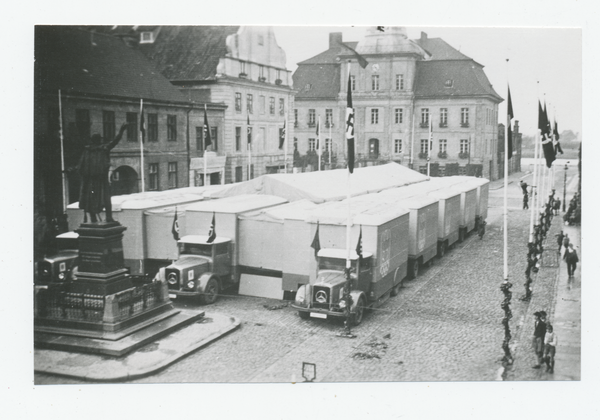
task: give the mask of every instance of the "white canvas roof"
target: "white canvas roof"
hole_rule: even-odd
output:
[[[377,194],[355,197],[350,199],[350,206],[351,216],[353,224],[357,224],[373,226],[379,226],[408,213],[408,210],[395,206],[390,206],[390,200]],[[348,201],[344,200],[325,203],[320,205],[308,215],[306,221],[313,223],[319,222],[325,224],[345,225],[347,223],[348,205]]]
[[[287,201],[280,197],[269,195],[243,194],[215,200],[210,200],[200,201],[187,206],[186,212],[192,212],[196,211],[203,212],[211,212],[237,214],[262,208],[268,206],[272,206],[285,203]]]
[[[207,194],[214,193],[220,190],[228,188],[227,186],[215,185],[216,186],[198,187],[190,187],[174,189],[163,191],[145,191],[147,192],[115,196],[110,197],[113,211],[142,209],[147,209],[159,207],[164,207],[184,203],[196,202],[207,198]],[[79,209],[79,202],[69,204],[68,209]]]
[[[228,188],[210,193],[213,198],[234,196],[242,194],[267,194],[281,197],[291,202],[303,199],[307,199],[315,203],[342,200],[347,197],[347,181],[348,173],[347,168],[327,171],[321,171],[292,174],[274,174],[264,175],[255,179],[235,184]],[[377,192],[387,189],[427,181],[428,177],[416,171],[395,163],[389,163],[384,165],[360,168],[355,169],[351,177],[351,196],[355,196]]]
[[[281,223],[285,220],[305,220],[308,214],[318,206],[318,205],[308,200],[304,199],[301,200],[255,211],[245,213],[239,216],[240,219],[248,219],[266,221],[277,222]]]

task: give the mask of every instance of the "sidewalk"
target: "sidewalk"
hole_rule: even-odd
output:
[[[532,175],[532,173],[528,171],[522,171],[520,172],[511,173],[508,177],[508,184],[511,185],[519,182],[519,180],[524,179]],[[504,187],[504,178],[501,179],[490,181],[489,188],[491,190],[497,190]]]
[[[553,315],[550,320],[558,337],[558,345],[556,351],[553,380],[581,380],[581,254],[581,226],[563,226],[563,230],[569,237],[580,259],[573,279],[568,279],[566,264],[561,258],[559,268],[559,275]],[[563,224],[561,214],[561,225]]]

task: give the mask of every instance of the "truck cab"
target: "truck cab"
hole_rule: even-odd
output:
[[[344,298],[344,288],[346,281],[345,271],[347,256],[347,250],[325,248],[318,251],[318,272],[316,281],[312,284],[303,285],[299,287],[292,307],[298,311],[300,317],[304,319],[312,318],[346,317],[346,302]],[[362,322],[364,310],[369,304],[368,298],[373,277],[373,255],[365,251],[360,259],[355,251],[351,251],[350,260],[350,276],[351,280],[350,295],[351,299],[350,310],[355,326]]]
[[[219,292],[224,289],[232,283],[232,240],[224,237],[216,237],[213,242],[208,242],[208,236],[198,235],[189,235],[181,238],[178,242],[179,258],[167,267],[161,268],[157,276],[167,282],[169,297],[173,299],[184,296],[197,297],[202,304],[211,304],[217,300]]]
[[[51,283],[61,283],[73,280],[74,272],[78,264],[78,239],[79,235],[75,232],[67,232],[56,236],[56,242],[58,250],[56,254],[46,257],[37,264],[37,272],[35,278],[35,283],[39,285],[43,285],[47,286]]]

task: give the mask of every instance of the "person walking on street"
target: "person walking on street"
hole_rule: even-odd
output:
[[[576,269],[577,263],[579,261],[577,253],[573,248],[573,244],[569,243],[564,255],[563,259],[566,261],[568,274],[569,278],[574,277],[574,273]]]
[[[557,335],[553,330],[552,324],[548,323],[546,327],[546,334],[544,340],[544,360],[547,366],[546,371],[550,373],[554,373],[555,356],[556,348],[558,341]]]
[[[554,205],[555,215],[559,215],[560,210],[561,206],[561,202],[560,198],[556,197]]]
[[[570,237],[569,239],[568,234],[565,233],[563,240],[563,247],[565,248],[565,252],[567,251],[570,241]]]
[[[565,236],[563,230],[561,230],[559,234],[555,235],[557,238],[558,249],[558,253],[560,254],[563,241]]]
[[[526,191],[523,196],[523,209],[529,209],[528,204],[528,195]]]
[[[533,344],[533,348],[537,358],[537,363],[532,367],[535,369],[539,369],[541,365],[543,357],[543,350],[544,340],[546,332],[546,323],[543,321],[541,312],[534,312],[535,321],[534,328]]]

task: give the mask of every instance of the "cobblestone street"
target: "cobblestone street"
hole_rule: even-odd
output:
[[[503,259],[501,189],[491,190],[487,232],[482,241],[473,233],[430,267],[424,269],[416,280],[407,281],[398,296],[391,298],[379,308],[370,311],[361,325],[354,328],[355,339],[339,338],[335,335],[343,329],[343,322],[336,320],[301,320],[289,304],[273,300],[225,294],[216,304],[205,308],[209,319],[212,313],[225,313],[242,319],[241,328],[158,373],[132,382],[137,383],[216,382],[242,383],[253,382],[302,382],[302,362],[316,363],[317,381],[330,382],[381,381],[490,381],[502,379],[501,346],[503,338],[501,301],[502,263]],[[508,379],[527,380],[545,379],[540,371],[532,371],[533,355],[526,346],[530,339],[532,324],[529,313],[544,308],[551,314],[557,267],[543,267],[534,281],[534,300],[530,303],[522,302],[526,247],[530,213],[520,210],[520,191],[511,184],[509,188],[509,272],[513,287],[511,330],[514,336],[510,344],[516,358],[514,366],[508,370]],[[75,380],[36,374],[36,383],[82,383]],[[180,300],[174,304],[181,307],[196,307],[194,302]],[[555,222],[548,236],[552,238],[558,226]]]

